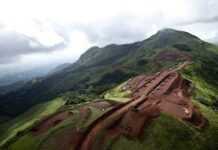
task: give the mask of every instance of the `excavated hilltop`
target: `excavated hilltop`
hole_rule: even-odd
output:
[[[208,124],[207,119],[202,114],[198,108],[192,103],[191,99],[192,89],[188,80],[183,79],[178,71],[187,65],[189,63],[185,63],[174,69],[167,69],[151,75],[140,75],[130,79],[121,86],[122,92],[130,91],[129,100],[125,102],[117,102],[104,99],[96,100],[92,102],[84,104],[78,107],[76,112],[68,108],[63,108],[54,114],[43,119],[33,127],[30,131],[33,136],[40,136],[46,133],[49,129],[54,128],[76,115],[79,116],[79,120],[75,126],[54,135],[45,142],[40,144],[40,150],[47,150],[49,145],[54,145],[53,147],[58,150],[68,150],[69,148],[77,150],[100,150],[105,148],[107,141],[114,141],[123,136],[134,139],[139,139],[143,134],[143,130],[146,128],[162,114],[166,114],[183,122],[191,123],[195,128],[202,129]],[[99,115],[87,123],[85,123],[93,114],[93,108],[99,110]]]

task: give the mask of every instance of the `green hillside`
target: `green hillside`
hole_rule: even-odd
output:
[[[23,115],[4,125],[0,128],[4,127],[3,134],[0,138],[1,144],[0,146],[2,150],[27,150],[31,149],[36,150],[62,150],[75,149],[75,145],[71,136],[77,131],[84,133],[93,122],[110,110],[110,106],[104,109],[97,107],[96,103],[106,101],[104,100],[97,100],[90,102],[85,102],[78,104],[73,104],[63,105],[64,101],[61,99],[57,99],[48,103],[42,104],[35,107]],[[191,150],[216,150],[218,146],[217,142],[218,138],[218,113],[209,106],[206,106],[196,99],[194,94],[192,100],[196,107],[198,107],[202,113],[208,120],[208,125],[204,128],[200,129],[187,122],[182,121],[163,113],[144,128],[144,132],[140,138],[132,138],[124,136],[111,140],[107,141],[103,149],[120,150],[127,150],[125,149],[134,150],[172,150],[174,149],[183,150],[187,148]],[[105,97],[112,98],[107,102],[112,104],[116,104],[114,101],[123,103],[125,98],[129,98],[131,96],[125,93],[122,89],[126,82],[104,93]],[[48,128],[39,130],[34,129],[35,126],[39,126],[41,121],[46,121],[45,117],[48,116],[52,117],[63,112],[68,112],[68,117],[56,125],[53,125]],[[198,87],[198,82],[192,82],[193,87]],[[104,135],[104,132],[99,134],[101,139],[101,135]],[[96,149],[97,150],[99,149],[97,144]],[[198,91],[197,88],[193,91]]]
[[[63,93],[68,92],[74,93],[74,98],[81,95],[89,95],[95,97],[105,91],[135,75],[142,73],[148,74],[174,65],[181,61],[193,59],[191,60],[198,66],[194,67],[195,72],[201,79],[209,84],[216,89],[218,80],[216,75],[218,66],[217,62],[218,54],[218,48],[211,44],[207,43],[188,33],[170,29],[166,29],[160,31],[146,40],[130,44],[118,45],[110,45],[102,48],[96,47],[91,48],[84,53],[78,61],[62,70],[37,81],[37,82],[26,83],[26,85],[16,91],[0,96],[0,117],[12,118],[25,111],[29,108],[38,103],[44,102],[54,98]],[[216,105],[216,101],[214,101],[212,105]]]
[[[15,138],[19,137],[19,135],[25,133],[26,131],[27,130],[33,126],[38,122],[45,117],[50,115],[56,112],[59,108],[65,104],[65,101],[62,99],[60,97],[49,102],[41,104],[39,104],[35,106],[28,111],[14,119],[8,122],[4,123],[0,125],[0,130],[1,134],[0,139],[0,146],[7,144],[9,141]]]

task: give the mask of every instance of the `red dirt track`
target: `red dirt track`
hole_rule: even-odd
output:
[[[87,130],[84,136],[76,147],[76,150],[100,150],[104,144],[108,139],[114,139],[122,135],[133,137],[139,137],[143,130],[145,126],[149,124],[153,119],[158,117],[161,112],[166,113],[181,120],[190,122],[191,123],[198,128],[204,127],[206,123],[206,120],[201,114],[196,107],[194,107],[190,99],[189,86],[189,82],[183,79],[177,71],[188,65],[185,63],[173,70],[171,69],[160,72],[152,76],[148,76],[142,75],[129,80],[125,87],[133,92],[132,99],[128,102],[124,104],[116,106],[110,111],[106,113],[101,117],[94,122]],[[99,133],[105,133],[100,139],[99,137]],[[98,145],[96,148],[96,144]]]

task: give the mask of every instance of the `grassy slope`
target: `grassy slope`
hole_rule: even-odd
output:
[[[54,127],[49,129],[48,131],[39,135],[34,135],[30,132],[28,130],[17,138],[12,139],[8,145],[4,147],[4,149],[11,150],[28,150],[32,149],[33,150],[37,150],[43,147],[43,149],[46,145],[46,150],[55,150],[56,144],[54,141],[64,133],[68,133],[74,129],[85,131],[86,128],[95,120],[107,111],[110,109],[106,109],[103,111],[98,109],[90,106],[91,114],[84,118],[81,118],[81,116],[78,110],[82,107],[87,105],[89,103],[84,103],[82,104],[67,106],[64,107],[60,110],[64,110],[69,111],[73,113],[73,115],[66,120]],[[33,115],[32,117],[29,113],[29,117],[30,116],[35,119]]]
[[[13,120],[5,124],[3,124],[0,126],[1,132],[2,133],[0,137],[0,146],[1,146],[6,143],[10,140],[12,139],[22,132],[29,128],[30,128],[36,123],[43,118],[52,114],[58,110],[59,108],[65,104],[65,103],[66,102],[59,98],[58,98],[54,100],[46,103],[40,104],[34,107],[27,112]]]
[[[206,150],[204,149],[216,150],[218,147],[217,143],[218,135],[218,114],[208,107],[202,104],[197,100],[192,102],[199,106],[205,117],[207,117],[209,121],[209,126],[205,129],[201,131],[195,128],[189,124],[177,120],[171,117],[164,114],[153,122],[145,129],[143,137],[140,139],[131,139],[123,137],[116,141],[108,141],[107,146],[114,150],[127,150],[125,149],[133,150],[137,149],[138,150],[154,150],[158,149],[164,150],[175,149],[182,150],[188,148],[194,150]],[[10,144],[9,150],[27,150],[31,149],[36,150],[38,149],[39,145],[46,145],[47,150],[54,150],[55,146],[54,144],[55,138],[59,136],[69,130],[76,127],[83,128],[85,129],[91,122],[103,114],[102,112],[92,108],[92,117],[86,120],[81,120],[80,116],[74,115],[74,117],[52,129],[43,135],[39,136],[33,136],[29,133],[26,134]],[[123,101],[123,99],[128,98],[128,92],[123,92],[121,87],[126,83],[124,83],[107,92],[105,97],[114,100]],[[202,92],[206,94],[216,92],[210,89],[208,84],[201,84],[200,79],[196,80],[190,76],[183,72],[184,77],[192,81],[195,87],[201,87],[209,92]],[[83,104],[73,105],[72,111],[76,114],[77,110],[82,106],[89,103],[85,103]],[[185,70],[193,70],[192,65]],[[63,109],[69,109],[68,107]]]
[[[217,107],[216,104],[218,101],[218,85],[216,85],[215,81],[214,84],[211,84],[207,82],[208,79],[202,76],[200,72],[199,74],[196,70],[201,66],[199,66],[196,64],[192,64],[184,70],[182,71],[182,75],[187,79],[193,83],[194,91],[193,95],[195,98],[197,100],[206,105],[214,107]]]
[[[108,100],[116,101],[121,102],[126,102],[130,100],[129,95],[130,97],[131,91],[126,90],[122,90],[122,87],[127,83],[125,82],[112,89],[108,91],[104,94],[104,98]]]

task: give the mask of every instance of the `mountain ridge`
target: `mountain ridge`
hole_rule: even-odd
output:
[[[25,86],[17,91],[1,96],[0,107],[3,114],[7,114],[10,116],[15,116],[23,112],[35,104],[49,100],[58,96],[59,95],[70,91],[76,95],[80,95],[82,94],[95,96],[107,90],[120,82],[124,81],[130,77],[144,72],[149,73],[155,72],[163,68],[167,68],[173,65],[185,61],[190,54],[195,62],[200,57],[204,58],[204,52],[213,55],[214,59],[209,63],[213,63],[217,56],[216,52],[218,48],[210,44],[202,41],[194,36],[186,32],[169,29],[164,30],[160,31],[146,40],[129,44],[116,45],[114,44],[101,48],[97,47],[91,48],[91,51],[88,51],[83,54],[78,61],[62,70],[33,83],[28,82]],[[8,111],[15,103],[18,107],[12,112]],[[173,54],[173,56],[169,56],[166,51]],[[95,55],[92,54],[94,50]],[[90,77],[94,75],[94,78]],[[158,55],[161,54],[161,57]]]
[[[195,36],[185,32],[168,29],[157,32],[157,33],[146,40],[130,44],[117,45],[115,44],[103,47],[93,47],[83,54],[77,62],[61,69],[51,74],[44,78],[26,83],[24,86],[15,91],[4,95],[0,95],[0,121],[5,122],[0,125],[0,149],[6,150],[66,150],[70,149],[81,150],[106,149],[119,150],[160,150],[169,150],[173,149],[182,150],[189,148],[191,150],[217,150],[218,128],[218,116],[217,112],[218,104],[218,47],[209,43],[203,41]]]
[[[18,150],[29,150],[30,148],[34,150],[64,150],[73,149],[77,150],[108,149],[116,150],[118,149],[141,150],[148,149],[158,150],[161,143],[161,148],[165,150],[173,149],[184,150],[188,144],[190,150],[202,150],[207,149],[216,150],[217,146],[216,144],[218,129],[217,114],[190,97],[192,93],[191,82],[184,78],[181,71],[192,65],[189,63],[184,63],[169,69],[165,69],[154,74],[147,75],[143,74],[133,77],[111,90],[112,92],[108,91],[111,96],[104,99],[96,99],[85,103],[64,105],[62,99],[50,101],[47,105],[49,107],[39,107],[39,112],[35,108],[23,116],[18,117],[15,121],[24,123],[19,125],[11,123],[10,130],[2,132],[5,138],[0,137],[0,145],[3,149]],[[56,101],[61,104],[52,109],[51,105]],[[40,111],[45,111],[47,115],[43,117]],[[131,91],[127,94],[120,94],[129,91]],[[124,100],[124,97],[129,98]]]

